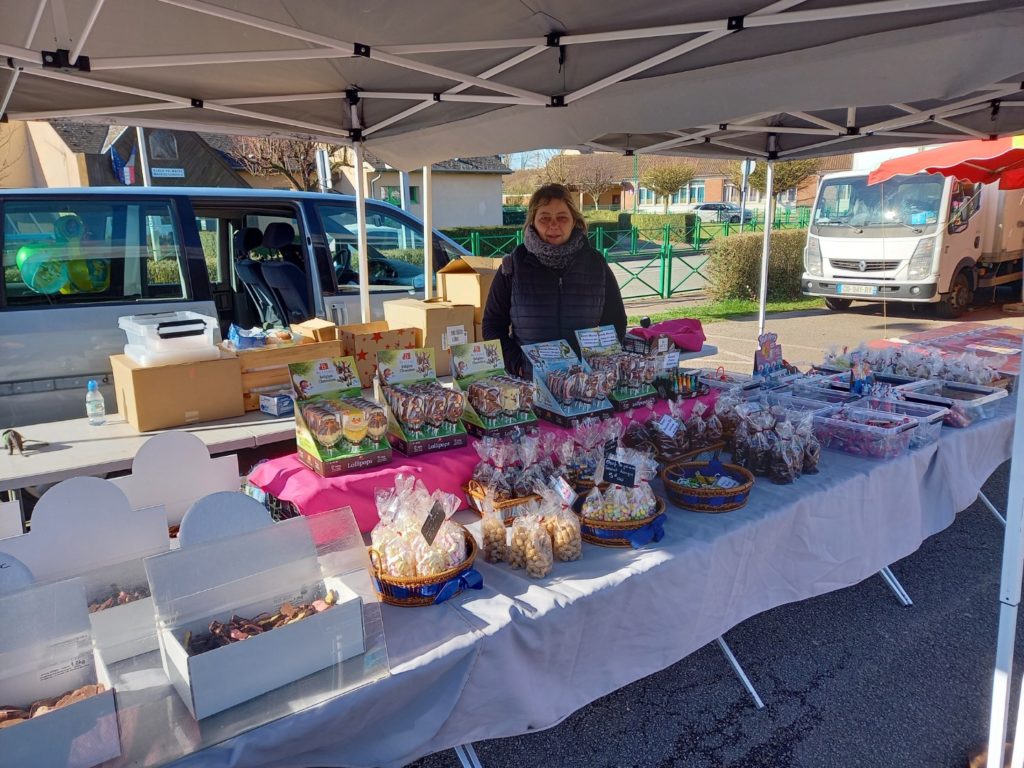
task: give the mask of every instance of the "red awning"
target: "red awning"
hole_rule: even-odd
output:
[[[923,172],[940,174],[978,183],[999,183],[1002,189],[1024,189],[1024,135],[984,141],[979,140],[959,142],[885,161],[868,176],[868,184],[880,183],[898,175],[911,175]]]

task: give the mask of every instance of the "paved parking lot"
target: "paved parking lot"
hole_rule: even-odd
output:
[[[767,704],[757,711],[715,645],[709,645],[678,663],[595,702],[548,731],[476,744],[484,768],[928,768],[965,767],[968,752],[986,741],[998,608],[997,597],[1003,528],[978,502],[959,514],[955,523],[891,568],[915,601],[912,607],[901,607],[878,576],[830,594],[777,608],[747,620],[725,635]],[[778,332],[790,362],[816,362],[829,343],[853,345],[863,340],[924,330],[939,322],[932,315],[910,311],[883,314],[876,305],[858,305],[848,313],[810,312],[771,317],[768,327]],[[756,321],[742,320],[707,325],[708,339],[722,351],[708,363],[745,371],[749,368],[757,331]],[[1001,508],[1005,506],[1009,463],[989,479],[984,492]],[[963,319],[1024,327],[1023,319],[983,309]],[[417,761],[414,768],[449,768],[460,764],[450,751]],[[1018,633],[1018,654],[1024,654],[1024,642]],[[1019,690],[1019,675],[1012,692],[1014,702]]]

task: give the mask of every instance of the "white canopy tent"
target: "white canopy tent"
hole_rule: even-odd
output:
[[[605,5],[579,0],[477,3],[352,0],[0,0],[0,117],[14,121],[69,117],[100,122],[242,134],[304,136],[354,147],[358,168],[364,147],[400,170],[424,167],[427,187],[430,163],[447,158],[550,147],[583,147],[612,151],[782,159],[1024,132],[1024,4],[1019,0],[694,0],[684,3],[640,0]],[[360,286],[364,316],[369,311],[363,183],[358,184]],[[762,303],[766,281],[767,234],[762,265]],[[1015,470],[1011,487],[1022,486]],[[428,256],[426,286],[432,285]]]

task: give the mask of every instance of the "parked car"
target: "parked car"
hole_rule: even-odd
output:
[[[702,222],[720,222],[739,223],[741,216],[741,207],[731,202],[716,202],[714,203],[704,203],[695,207],[694,211]],[[745,209],[744,220],[749,221],[754,218],[754,214],[750,209]]]

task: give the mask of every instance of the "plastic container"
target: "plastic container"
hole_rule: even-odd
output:
[[[917,378],[888,373],[873,372],[872,375],[876,384],[887,384],[894,387],[902,387],[908,384],[915,383],[922,380]],[[850,390],[850,373],[847,371],[842,373],[832,374],[827,378],[831,382],[830,386],[834,389],[840,389],[846,391]]]
[[[752,376],[721,369],[702,368],[697,370],[698,380],[714,390],[727,390],[737,387],[741,390],[743,397],[751,397],[757,395],[760,389],[760,385]]]
[[[219,327],[215,318],[188,311],[171,312],[126,316],[119,317],[118,325],[127,335],[128,343],[125,347],[125,355],[144,367],[217,359],[220,355],[216,344],[219,339]]]
[[[829,387],[817,386],[796,381],[787,391],[795,397],[830,405],[838,405],[853,402],[861,398],[853,394],[847,390],[833,389]]]
[[[763,399],[770,405],[778,405],[795,414],[793,421],[809,413],[815,415],[823,415],[835,410],[840,403],[826,401],[808,397],[803,397],[801,393],[779,392],[766,393]]]
[[[814,418],[814,432],[823,447],[865,457],[886,459],[896,457],[907,450],[918,427],[918,420],[897,414],[881,412],[853,406],[845,406]]]
[[[884,413],[893,413],[907,416],[918,420],[918,428],[914,433],[910,444],[910,448],[919,448],[936,442],[939,438],[944,420],[949,411],[948,407],[883,398],[869,397],[857,401],[856,406]]]
[[[943,422],[952,427],[965,427],[979,421],[993,417],[996,412],[999,400],[1007,396],[1007,390],[997,387],[940,380],[920,380],[900,388],[903,397],[908,401],[943,406],[949,409]]]

